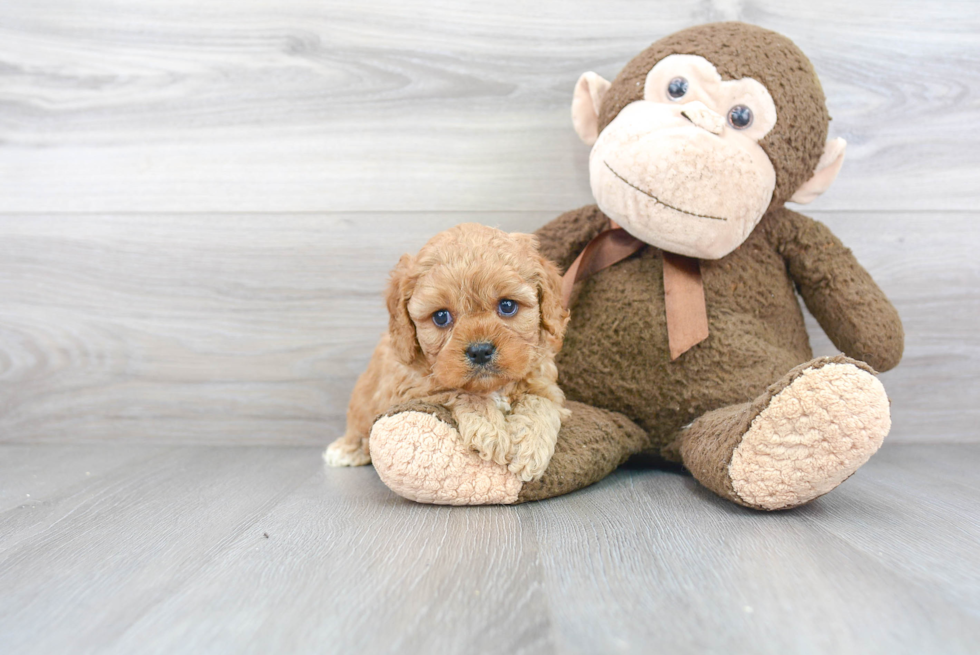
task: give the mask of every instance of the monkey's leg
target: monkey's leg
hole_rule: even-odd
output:
[[[765,510],[787,509],[801,505],[832,490],[851,475],[877,451],[890,428],[889,402],[883,387],[869,366],[843,356],[817,359],[797,367],[753,402],[730,406],[706,413],[681,432],[663,454],[674,459],[679,457],[698,481],[719,495],[747,507]]]
[[[536,481],[524,483],[505,466],[481,459],[477,452],[464,448],[449,410],[436,405],[416,402],[394,408],[375,422],[370,439],[371,457],[382,481],[398,494],[417,502],[458,505],[511,504],[542,499],[567,493],[594,483],[610,473],[631,455],[650,445],[646,433],[624,416],[578,403],[567,403],[572,415],[563,421],[553,456],[542,478]]]
[[[649,447],[649,435],[624,415],[584,404],[568,401],[565,407],[571,411],[571,415],[562,421],[552,458],[540,480],[524,483],[520,492],[518,502],[538,500],[561,495],[586,487],[606,477],[633,455]]]

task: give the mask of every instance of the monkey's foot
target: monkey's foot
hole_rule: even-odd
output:
[[[544,499],[572,492],[601,480],[632,455],[650,446],[648,434],[624,416],[578,403],[566,403],[571,414],[563,419],[553,456],[540,479],[524,482],[505,466],[484,460],[473,450],[464,448],[450,412],[445,408],[420,402],[414,402],[394,408],[376,422],[371,432],[370,445],[372,459],[382,481],[398,494],[417,502],[459,505],[512,504]]]
[[[521,480],[504,466],[483,459],[474,451],[464,447],[447,409],[431,405],[415,403],[395,410],[375,421],[370,438],[371,458],[382,481],[395,492],[404,497],[422,503],[460,505],[510,504],[517,502],[522,485]]]
[[[817,368],[807,368],[787,386],[773,396],[768,404],[756,417],[733,453],[728,469],[733,490],[746,505],[771,510],[798,506],[830,491],[850,476],[877,451],[890,428],[889,402],[882,385],[875,375],[851,363],[830,363]]]
[[[890,428],[889,402],[882,385],[868,365],[842,356],[815,359],[795,368],[754,401],[707,412],[684,430],[670,450],[678,446],[684,463],[698,481],[716,493],[739,504],[756,509],[777,510],[799,506],[832,490],[851,475],[877,451]]]

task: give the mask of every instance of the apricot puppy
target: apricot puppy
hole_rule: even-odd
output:
[[[434,236],[415,257],[404,255],[392,272],[386,295],[390,318],[388,331],[381,339],[366,370],[356,382],[348,410],[346,433],[327,448],[323,457],[330,466],[356,466],[370,463],[368,436],[375,418],[391,407],[412,400],[422,400],[450,408],[465,446],[475,449],[482,458],[504,465],[524,481],[539,479],[551,461],[562,417],[567,415],[553,357],[560,349],[569,313],[561,305],[561,278],[555,266],[538,253],[536,237],[526,234],[510,234],[478,224],[462,224]]]

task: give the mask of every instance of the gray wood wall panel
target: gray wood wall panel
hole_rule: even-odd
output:
[[[587,151],[571,130],[568,112],[572,84],[586,68],[612,77],[629,57],[660,35],[708,20],[742,19],[789,34],[810,55],[820,73],[835,120],[830,130],[851,143],[842,178],[806,212],[827,222],[857,253],[899,307],[909,334],[905,362],[883,378],[893,400],[893,441],[980,441],[978,213],[980,197],[980,39],[980,4],[973,2],[708,2],[500,3],[290,0],[225,3],[14,0],[0,4],[0,442],[49,442],[324,444],[341,431],[348,394],[386,320],[379,293],[392,262],[440,229],[469,219],[529,231],[561,212],[588,203]],[[820,355],[835,352],[811,319],[815,348]]]
[[[348,396],[388,318],[380,295],[388,272],[401,253],[417,249],[430,234],[467,219],[515,230],[532,230],[551,218],[550,213],[507,213],[365,214],[0,216],[0,428],[0,441],[47,442],[100,441],[182,443],[323,444],[342,432]],[[976,330],[980,290],[980,265],[974,251],[980,239],[980,215],[972,213],[922,213],[812,212],[848,243],[899,308],[908,335],[904,362],[883,378],[893,401],[894,441],[974,441],[980,439],[980,338]],[[837,352],[810,318],[816,354]]]
[[[706,20],[741,19],[786,33],[809,54],[822,78],[834,118],[832,133],[850,140],[849,159],[837,188],[818,204],[822,209],[976,209],[980,137],[976,129],[980,70],[980,5],[970,0],[951,2],[893,1],[808,3],[804,1],[612,2],[400,2],[396,0],[203,3],[192,0],[132,3],[10,0],[0,8],[0,211],[420,211],[559,210],[589,201],[585,147],[576,141],[569,122],[570,93],[580,72],[591,69],[611,78],[633,54],[660,36]]]
[[[187,443],[324,443],[342,432],[348,394],[388,321],[380,294],[388,272],[401,253],[418,248],[431,234],[465,220],[479,219],[511,229],[532,229],[547,217],[522,214],[473,216],[469,214],[375,215],[240,215],[16,216],[0,217],[0,365],[0,440],[32,441],[153,440]]]

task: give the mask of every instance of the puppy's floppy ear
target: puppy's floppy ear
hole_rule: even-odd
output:
[[[550,345],[555,352],[559,351],[562,345],[565,330],[569,317],[569,312],[562,304],[562,295],[561,290],[562,284],[561,275],[556,265],[539,253],[537,238],[533,235],[516,233],[511,235],[526,244],[529,248],[529,254],[536,261],[538,296],[542,339]]]
[[[402,256],[391,273],[386,293],[386,301],[389,314],[389,332],[391,344],[395,355],[403,364],[412,365],[422,356],[421,349],[417,339],[415,326],[409,314],[407,305],[413,294],[417,278],[414,272],[415,260],[407,254]]]
[[[538,289],[541,320],[542,336],[546,339],[556,353],[561,349],[566,326],[569,320],[569,311],[562,305],[562,288],[560,272],[555,264],[537,253],[541,272]]]

